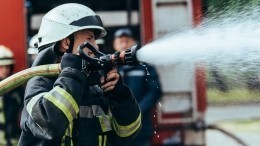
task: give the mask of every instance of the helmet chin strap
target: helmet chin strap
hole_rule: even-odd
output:
[[[72,53],[75,39],[73,34],[72,33],[69,37],[70,41],[69,48],[66,52],[67,53]]]

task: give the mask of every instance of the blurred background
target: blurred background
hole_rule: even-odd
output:
[[[237,146],[241,145],[256,146],[260,146],[260,79],[259,62],[253,59],[253,62],[243,62],[243,66],[247,66],[247,68],[243,68],[235,63],[225,67],[212,64],[210,65],[204,65],[197,62],[189,63],[184,69],[182,63],[176,64],[170,67],[157,67],[163,88],[163,95],[161,99],[155,107],[151,119],[154,123],[154,136],[152,141],[153,145],[188,146]],[[138,43],[144,45],[149,43],[170,33],[171,35],[178,34],[189,30],[211,25],[220,21],[236,16],[236,20],[248,17],[254,14],[255,20],[259,20],[259,17],[255,16],[259,14],[260,0],[115,0],[111,1],[105,0],[0,0],[0,43],[10,48],[14,53],[16,61],[15,72],[29,68],[33,60],[34,55],[37,55],[37,50],[30,41],[34,40],[41,23],[41,19],[46,12],[59,5],[65,3],[81,3],[93,9],[101,18],[108,34],[100,42],[100,49],[105,53],[115,53],[112,45],[115,31],[120,28],[127,27],[131,29]],[[157,48],[159,55],[161,48]],[[169,46],[169,49],[176,49]],[[242,11],[244,15],[240,15]]]

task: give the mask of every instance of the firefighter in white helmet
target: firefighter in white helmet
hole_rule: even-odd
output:
[[[21,127],[22,125],[22,133],[18,145],[23,146],[30,146],[35,145],[48,146],[53,145],[57,146],[61,145],[88,146],[119,146],[126,145],[132,140],[139,130],[141,126],[141,115],[139,107],[129,88],[124,85],[120,76],[115,68],[109,71],[106,75],[106,82],[97,71],[90,71],[91,69],[79,55],[77,49],[85,40],[97,48],[96,39],[103,37],[107,33],[102,25],[101,19],[89,8],[80,4],[70,3],[61,5],[51,10],[43,17],[38,36],[38,46],[39,52],[33,66],[61,62],[61,74],[56,78],[51,78],[38,76],[29,80],[27,84],[25,96],[25,107],[22,116]],[[84,49],[89,56],[94,56],[93,52]]]
[[[22,87],[19,87],[0,97],[0,145],[8,146],[17,145],[17,142],[19,138],[19,136],[21,132],[19,125],[21,111],[23,106],[23,95],[24,91]],[[13,53],[10,49],[3,45],[0,45],[0,81],[3,80],[8,77],[12,74],[15,62]]]
[[[32,37],[31,38],[28,45],[29,45],[28,50],[27,48],[28,62],[29,66],[31,66],[34,61],[35,60],[38,53],[38,48],[36,47],[38,43],[38,36],[37,34]]]

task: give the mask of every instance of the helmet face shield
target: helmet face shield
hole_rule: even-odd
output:
[[[80,27],[89,26],[94,26],[92,27],[98,26],[103,27],[103,24],[100,17],[97,15],[93,15],[95,16],[90,16],[84,17],[76,21],[74,21],[71,23],[69,24],[71,25]],[[94,31],[95,37],[97,39],[102,37],[107,33],[99,29],[95,28],[94,28],[90,30]]]
[[[95,16],[87,16],[82,18],[78,20],[76,20],[70,23],[70,25],[77,26],[81,26],[79,27],[86,26],[98,26],[103,27],[102,21],[101,20],[99,16],[97,15],[93,15]]]
[[[64,4],[57,7],[48,12],[43,18],[41,24],[38,34],[39,47],[57,42],[67,37],[75,32],[82,30],[87,29],[95,30],[95,36],[96,38],[100,38],[106,35],[106,32],[104,28],[101,20],[99,16],[94,13],[91,9],[83,5],[74,3],[70,3],[68,4]]]

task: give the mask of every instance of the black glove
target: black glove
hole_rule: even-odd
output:
[[[73,54],[69,53],[65,53],[62,58],[61,61],[61,68],[62,70],[68,67],[76,69],[83,73],[86,77],[88,77],[90,73],[91,72],[87,70],[87,65],[85,60],[84,60],[78,55]]]
[[[122,77],[120,76],[118,81],[115,86],[113,90],[109,91],[104,93],[104,95],[119,103],[123,103],[126,99],[125,96],[126,98],[125,93],[126,95],[125,89],[126,91],[126,86],[124,84]]]
[[[115,86],[113,90],[111,90],[112,94],[113,94],[117,96],[119,96],[123,95],[125,91],[124,90],[125,88],[123,80],[121,76],[120,76],[118,81]]]

